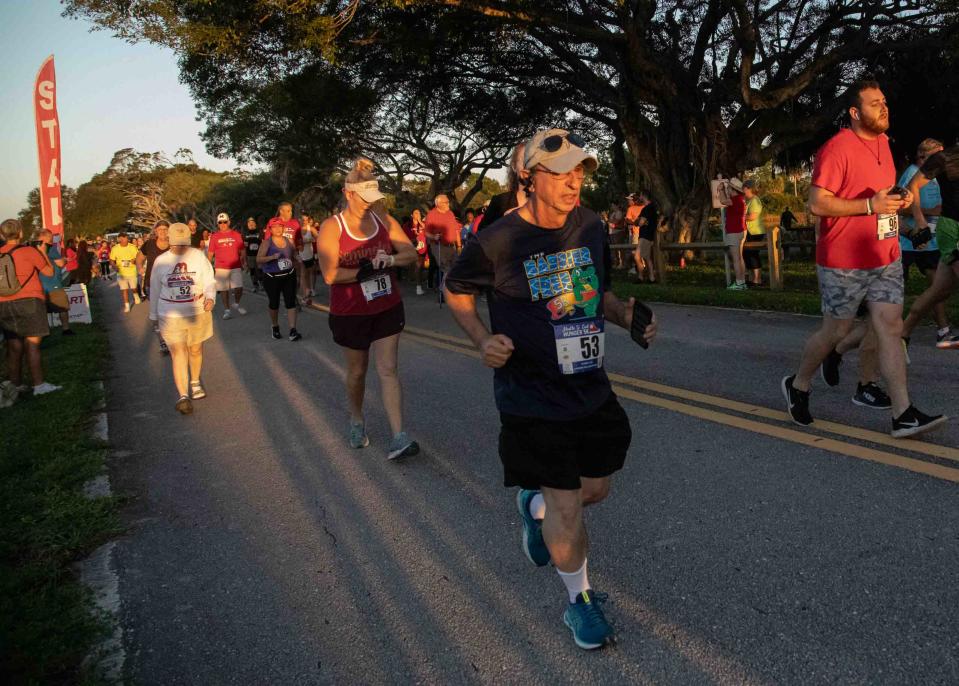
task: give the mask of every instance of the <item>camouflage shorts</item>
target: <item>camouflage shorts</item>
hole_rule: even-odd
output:
[[[902,305],[904,298],[904,290],[902,265],[899,259],[884,267],[872,269],[836,269],[817,266],[817,271],[822,298],[822,313],[837,319],[854,319],[861,303],[888,303]]]

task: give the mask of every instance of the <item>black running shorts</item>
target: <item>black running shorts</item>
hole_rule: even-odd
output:
[[[405,311],[404,306],[401,302],[395,306],[383,312],[373,315],[329,315],[329,324],[335,342],[340,346],[358,350],[368,350],[373,341],[388,337],[401,332],[405,325]]]
[[[628,417],[612,391],[606,402],[591,415],[574,420],[558,421],[512,415],[501,413],[501,430],[499,440],[499,450],[504,469],[504,486],[538,490],[542,487],[566,490],[581,489],[581,477],[600,478],[609,476],[622,468],[631,440],[631,430]]]

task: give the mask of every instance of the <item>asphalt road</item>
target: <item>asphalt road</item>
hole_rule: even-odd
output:
[[[128,678],[141,684],[554,684],[558,683],[765,684],[954,684],[959,682],[959,497],[959,426],[953,422],[921,443],[888,440],[889,415],[853,406],[855,356],[849,356],[839,390],[816,385],[811,406],[818,425],[804,430],[785,422],[778,382],[792,369],[815,318],[656,305],[663,333],[652,349],[642,352],[618,329],[609,336],[606,360],[634,429],[634,444],[609,500],[588,512],[591,582],[611,595],[606,614],[618,629],[618,644],[601,651],[580,651],[561,622],[566,593],[552,568],[533,568],[519,549],[521,531],[513,493],[502,488],[491,378],[434,298],[406,294],[408,328],[400,348],[408,428],[424,452],[399,464],[384,460],[388,431],[372,369],[368,382],[367,421],[372,446],[359,452],[348,447],[341,352],[332,342],[325,313],[301,314],[302,342],[272,341],[263,297],[247,294],[248,316],[215,323],[216,336],[207,344],[203,376],[208,394],[190,418],[177,415],[168,358],[160,356],[142,305],[123,315],[115,288],[100,287],[114,355],[107,383],[114,490],[130,498],[125,513],[128,532],[116,547]],[[933,349],[930,329],[914,336],[910,382],[921,410],[956,414],[957,354]]]

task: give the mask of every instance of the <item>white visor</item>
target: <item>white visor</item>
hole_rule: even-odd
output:
[[[379,190],[378,185],[378,181],[373,180],[356,183],[345,183],[345,190],[357,193],[362,199],[368,203],[373,203],[386,197]]]

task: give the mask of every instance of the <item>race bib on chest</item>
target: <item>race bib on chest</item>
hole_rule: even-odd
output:
[[[259,248],[260,244],[257,242],[251,242],[248,249],[251,251],[257,251]]]
[[[127,268],[131,266],[132,263],[131,260],[121,260],[121,265],[123,268]]]
[[[558,363],[561,373],[565,375],[585,372],[602,368],[605,348],[604,318],[599,317],[553,325]]]
[[[175,302],[192,302],[195,298],[192,284],[182,284],[180,285],[172,286],[171,289],[172,293],[170,299]]]
[[[391,294],[392,290],[391,278],[389,274],[380,274],[361,282],[361,286],[363,294],[367,302],[370,302],[377,298]]]
[[[890,238],[896,238],[898,235],[899,223],[897,214],[879,214],[877,225],[877,236],[879,240],[884,240]]]
[[[281,271],[287,271],[292,269],[293,265],[292,260],[287,258],[279,258],[277,261],[277,268]]]

